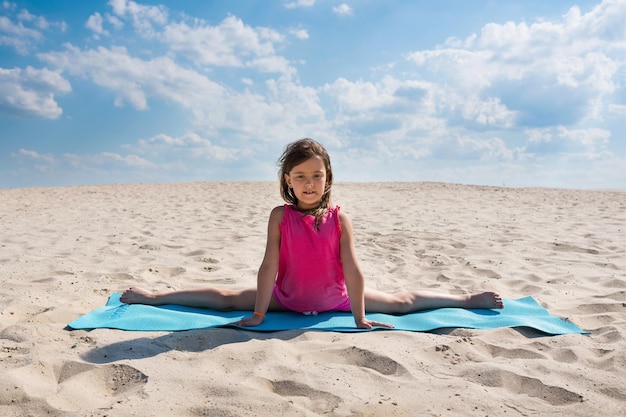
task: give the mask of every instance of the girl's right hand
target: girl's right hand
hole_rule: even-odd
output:
[[[252,327],[257,326],[263,323],[264,319],[265,318],[258,315],[252,315],[254,316],[247,317],[236,322],[230,323],[233,325],[245,327]]]

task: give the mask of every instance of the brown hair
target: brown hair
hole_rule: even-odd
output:
[[[279,177],[281,197],[288,203],[296,205],[298,201],[293,191],[289,186],[285,178],[285,174],[289,174],[294,167],[313,157],[317,156],[321,158],[324,163],[326,172],[326,182],[324,194],[318,207],[308,213],[316,216],[316,226],[318,226],[322,216],[332,205],[331,198],[331,193],[333,178],[331,164],[329,154],[321,144],[310,138],[304,138],[288,144],[278,162],[280,166]]]

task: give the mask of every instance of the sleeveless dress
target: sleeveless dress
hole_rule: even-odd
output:
[[[307,314],[315,314],[326,311],[351,311],[340,255],[340,239],[342,231],[338,215],[340,208],[336,206],[328,210],[321,219],[319,230],[315,230],[315,216],[302,214],[294,206],[285,204],[282,222],[280,226],[281,235],[279,268],[273,294],[278,303],[286,309]]]

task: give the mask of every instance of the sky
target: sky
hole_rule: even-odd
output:
[[[0,188],[101,184],[204,181],[271,181],[277,178],[277,162],[286,144],[306,136],[321,142],[330,152],[335,182],[424,181],[516,187],[626,188],[626,0],[413,0],[175,0],[167,1],[93,0],[0,1]]]

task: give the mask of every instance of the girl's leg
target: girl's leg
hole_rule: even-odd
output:
[[[458,308],[486,308],[491,309],[498,308],[502,308],[503,304],[500,295],[494,292],[484,292],[467,295],[454,295],[444,294],[428,291],[409,291],[392,294],[366,288],[365,291],[365,306],[366,312],[378,312],[392,314],[404,314],[421,310],[449,307]]]
[[[256,288],[252,288],[243,290],[235,290],[208,288],[185,290],[166,292],[153,292],[139,288],[130,288],[123,293],[120,299],[122,302],[130,304],[144,304],[153,305],[174,304],[187,306],[220,310],[253,310],[255,305],[256,293]]]

